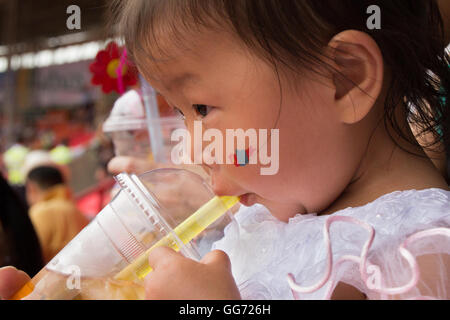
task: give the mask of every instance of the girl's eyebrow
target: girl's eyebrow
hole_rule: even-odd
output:
[[[182,87],[187,82],[198,81],[199,76],[196,74],[188,72],[186,72],[167,81],[167,87],[170,92],[176,88]]]

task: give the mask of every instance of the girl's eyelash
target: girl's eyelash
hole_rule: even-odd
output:
[[[185,116],[183,112],[179,109],[177,107],[173,107],[175,111],[179,113],[181,116],[183,120],[185,120]]]

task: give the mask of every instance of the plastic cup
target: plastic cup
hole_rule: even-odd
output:
[[[211,250],[213,243],[223,238],[225,228],[237,227],[233,217],[228,210],[235,202],[235,197],[216,197],[208,184],[199,176],[189,171],[178,169],[157,169],[139,176],[125,174],[121,174],[116,177],[121,189],[108,205],[97,215],[95,219],[49,262],[36,276],[15,295],[12,299],[80,299],[84,300],[99,299],[144,299],[143,278],[152,269],[145,271],[133,267],[147,253],[155,246],[166,245],[180,251],[184,256],[198,260]],[[232,199],[228,204],[223,198]],[[126,276],[116,277],[121,274]]]

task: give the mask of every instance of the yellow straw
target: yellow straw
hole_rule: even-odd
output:
[[[174,230],[174,232],[184,245],[189,242],[224,214],[239,201],[239,198],[234,196],[224,196],[220,197],[216,196],[204,205],[178,226]],[[128,281],[141,280],[152,270],[148,263],[148,258],[149,254],[154,248],[162,246],[168,246],[178,252],[180,249],[172,234],[169,234],[155,244],[119,273],[115,277],[116,280],[124,280]]]

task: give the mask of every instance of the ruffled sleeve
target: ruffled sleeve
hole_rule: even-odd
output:
[[[241,210],[238,214],[239,230],[229,230],[224,239],[217,243],[217,247],[228,253],[232,263],[234,276],[241,290],[241,297],[250,299],[330,299],[338,282],[347,283],[362,292],[370,299],[449,299],[449,266],[448,258],[450,254],[450,192],[439,189],[428,189],[420,191],[412,190],[388,194],[362,207],[345,209],[329,216],[299,215],[285,223],[275,220],[264,207],[259,205]]]

